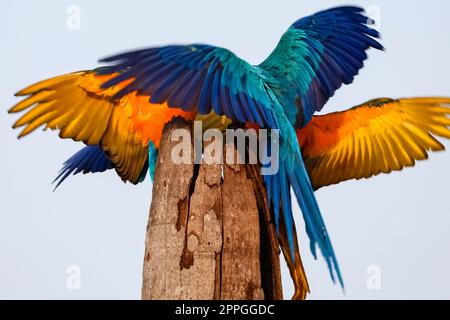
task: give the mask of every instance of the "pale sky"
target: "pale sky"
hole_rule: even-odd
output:
[[[145,232],[151,195],[150,180],[138,186],[124,185],[114,173],[70,177],[57,192],[52,192],[51,182],[64,161],[82,146],[71,141],[58,139],[55,133],[37,132],[19,142],[11,126],[16,118],[5,113],[18,100],[12,95],[20,89],[39,80],[61,74],[95,67],[98,58],[128,49],[177,43],[208,43],[228,48],[251,63],[259,63],[268,55],[289,25],[299,18],[339,4],[358,4],[372,9],[381,19],[380,27],[386,52],[370,51],[370,58],[352,85],[341,88],[323,112],[345,109],[377,97],[449,96],[450,49],[448,16],[450,2],[445,0],[411,1],[261,1],[230,0],[226,1],[175,0],[155,1],[49,1],[5,1],[0,2],[0,23],[2,34],[0,93],[3,115],[0,119],[2,143],[0,195],[0,298],[41,298],[77,299],[110,298],[139,299]],[[364,181],[350,182],[320,190],[317,197],[340,264],[346,286],[346,294],[332,284],[324,260],[312,260],[299,209],[295,206],[302,255],[312,292],[310,299],[410,299],[425,298],[450,299],[450,205],[448,201],[450,173],[450,153],[439,153],[412,169]],[[66,286],[68,266],[79,266],[81,273],[81,289],[71,291]],[[67,7],[77,5],[81,11],[80,31],[67,28]],[[373,290],[368,285],[368,270],[380,270],[381,289]],[[294,290],[289,275],[284,268],[283,281],[285,297],[289,298]]]

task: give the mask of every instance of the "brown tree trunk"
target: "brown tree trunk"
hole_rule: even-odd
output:
[[[229,300],[233,299],[254,300],[269,300],[282,299],[282,294],[278,244],[273,223],[268,208],[264,185],[259,173],[259,167],[255,165],[187,164],[174,164],[171,160],[171,150],[178,142],[171,141],[170,136],[174,129],[185,129],[191,131],[191,125],[179,118],[175,118],[165,126],[160,146],[154,180],[152,201],[147,229],[143,273],[142,299],[208,299]]]

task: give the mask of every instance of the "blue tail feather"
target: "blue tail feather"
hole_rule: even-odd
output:
[[[280,217],[280,204],[283,211],[282,213],[288,238],[291,257],[295,257],[294,234],[295,226],[293,218],[291,203],[290,187],[292,187],[303,216],[305,223],[307,234],[310,239],[310,249],[315,259],[317,259],[316,244],[319,247],[326,261],[333,282],[335,282],[335,274],[340,284],[344,288],[343,280],[339,268],[318,204],[308,175],[302,159],[294,159],[293,171],[289,170],[287,162],[289,157],[284,159],[280,156],[280,164],[278,173],[272,176],[264,176],[268,194],[268,201],[272,204],[274,212],[274,217],[277,227],[277,234]]]
[[[327,263],[331,277],[335,281],[334,273],[336,273],[340,284],[344,288],[343,280],[339,268],[335,254],[324,222],[308,175],[306,169],[302,160],[297,162],[294,172],[290,174],[289,179],[301,209],[311,243],[310,244],[312,253],[316,258],[315,247],[317,243]]]
[[[287,172],[285,167],[284,162],[281,162],[279,170],[280,190],[281,191],[283,214],[284,222],[286,227],[287,235],[291,257],[292,260],[295,261],[295,255],[294,234],[295,224],[293,219],[290,189]]]

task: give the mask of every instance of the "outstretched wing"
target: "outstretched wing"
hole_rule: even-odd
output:
[[[208,114],[212,111],[219,116],[224,115],[233,121],[243,124],[252,123],[264,128],[280,129],[280,157],[289,159],[291,165],[295,158],[300,158],[300,152],[295,137],[295,131],[288,121],[279,102],[273,94],[273,89],[279,85],[269,73],[242,60],[229,51],[225,49],[207,45],[194,44],[192,45],[177,45],[145,49],[116,55],[100,61],[112,64],[97,69],[97,74],[106,75],[116,74],[111,79],[102,84],[102,88],[107,89],[128,82],[123,88],[115,93],[112,98],[119,99],[131,93],[135,93],[140,97],[146,97],[151,103],[160,104],[166,104],[172,108],[178,108],[187,112],[196,112],[201,115]]]
[[[166,104],[172,108],[179,108],[187,112],[194,111],[201,115],[208,114],[212,111],[219,116],[224,115],[233,121],[243,124],[252,123],[264,128],[279,129],[282,148],[285,152],[280,152],[281,157],[289,157],[291,164],[296,157],[300,158],[300,151],[295,138],[295,131],[288,121],[279,102],[273,94],[273,89],[279,85],[267,72],[240,59],[228,50],[206,45],[195,44],[183,46],[169,46],[139,50],[121,54],[101,60],[112,65],[99,68],[97,74],[105,75],[118,74],[103,84],[102,88],[107,89],[123,83],[129,81],[121,90],[114,94],[113,99],[118,99],[133,92],[142,97],[146,97],[151,103]]]
[[[309,124],[297,133],[305,163],[313,185],[315,189],[348,180],[366,178],[383,173],[388,173],[408,167],[414,166],[416,160],[423,160],[428,158],[428,152],[444,150],[444,146],[433,136],[450,138],[450,118],[450,98],[416,98],[395,100],[385,98],[370,101],[347,111],[334,113],[322,116],[315,116]]]
[[[297,128],[301,128],[309,122],[314,112],[320,111],[328,100],[342,84],[350,84],[363,66],[363,61],[367,59],[366,50],[370,48],[384,49],[374,38],[379,38],[379,33],[367,25],[374,22],[362,14],[363,9],[356,7],[339,7],[321,12],[301,19],[294,23],[283,36],[274,51],[260,66],[271,73],[282,85],[279,91],[282,103],[289,114],[289,119]]]
[[[147,96],[150,102],[159,104],[166,103],[169,107],[180,108],[185,111],[191,111],[195,110],[200,114],[208,114],[212,110],[219,115],[225,115],[230,119],[244,124],[248,122],[257,124],[262,127],[274,128],[279,126],[273,110],[273,103],[267,88],[271,85],[270,79],[257,69],[237,57],[228,50],[211,46],[194,44],[162,47],[140,50],[117,55],[101,60],[113,65],[97,69],[98,74],[110,74],[117,73],[119,74],[103,84],[102,88],[108,88],[132,79],[130,83],[116,93],[112,98],[119,98],[136,91],[138,95]]]
[[[99,145],[106,154],[123,180],[138,183],[148,157],[148,142],[151,141],[158,145],[163,125],[175,115],[182,115],[187,118],[192,118],[196,115],[178,110],[170,109],[165,105],[151,105],[147,100],[132,94],[127,95],[115,100],[111,99],[127,82],[104,91],[100,85],[113,76],[99,76],[89,71],[65,75],[42,81],[21,91],[17,95],[27,97],[8,111],[14,113],[28,111],[14,124],[14,128],[25,127],[18,137],[23,137],[41,126],[52,129],[58,129],[60,138],[70,138],[76,141],[82,141],[88,145]]]

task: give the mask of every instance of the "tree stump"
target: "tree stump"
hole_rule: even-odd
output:
[[[279,258],[280,253],[274,225],[268,208],[265,188],[257,165],[197,164],[174,164],[171,159],[172,148],[179,143],[170,139],[172,132],[177,129],[185,129],[190,131],[192,136],[191,124],[179,118],[175,118],[164,127],[153,184],[153,192],[146,237],[143,274],[142,299],[155,299],[260,300],[275,300],[282,299],[281,277]]]

